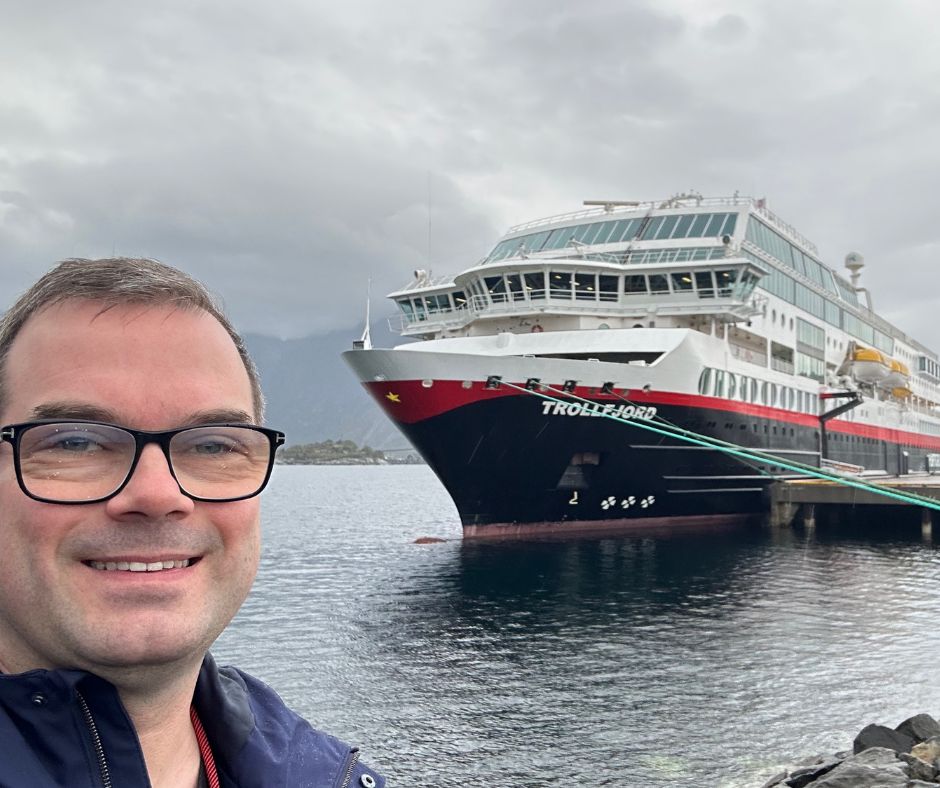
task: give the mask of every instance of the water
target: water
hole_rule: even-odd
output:
[[[935,614],[940,551],[921,540],[919,529],[884,524],[881,535],[819,528],[816,537],[760,529],[658,538],[619,537],[524,543],[461,543],[456,509],[425,466],[305,467],[278,467],[264,504],[265,553],[256,586],[242,611],[214,648],[215,655],[263,678],[313,724],[363,748],[364,759],[402,786],[520,787],[617,785],[621,788],[757,788],[781,765],[808,754],[845,749],[862,726],[873,721],[893,725],[921,710],[940,715],[940,683],[934,680],[940,641]],[[415,545],[419,536],[446,537],[444,544]]]

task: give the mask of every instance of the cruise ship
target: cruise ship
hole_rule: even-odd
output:
[[[741,196],[707,198],[693,192],[651,202],[586,201],[582,210],[513,226],[481,261],[453,277],[437,278],[416,270],[412,283],[389,295],[399,310],[393,327],[413,341],[385,350],[360,340],[344,357],[367,390],[433,469],[454,500],[466,537],[533,534],[567,531],[725,524],[752,518],[766,509],[768,484],[799,466],[834,468],[845,474],[902,474],[928,471],[940,461],[940,367],[937,354],[873,312],[871,294],[858,284],[865,260],[857,252],[846,255],[844,273],[822,262],[815,245],[768,209],[765,200]],[[728,446],[745,448],[745,458],[724,449]]]

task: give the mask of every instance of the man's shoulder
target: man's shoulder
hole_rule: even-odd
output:
[[[273,785],[271,774],[283,774],[285,787],[345,785],[382,788],[385,780],[358,762],[358,750],[315,728],[288,707],[273,689],[260,680],[234,667],[219,667],[208,654],[198,680],[194,702],[215,754],[225,770],[238,779],[238,785],[251,784],[256,777],[259,785]],[[336,781],[348,773],[350,782]]]

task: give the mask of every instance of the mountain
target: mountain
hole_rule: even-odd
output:
[[[267,401],[266,423],[287,433],[287,446],[329,440],[349,440],[378,449],[410,449],[410,444],[367,394],[340,356],[358,337],[358,331],[345,330],[297,339],[284,340],[257,334],[245,334],[245,342],[259,370]],[[391,347],[405,340],[389,331],[385,319],[374,322],[372,334],[374,346]]]

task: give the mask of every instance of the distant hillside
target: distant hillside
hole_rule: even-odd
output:
[[[350,349],[359,332],[355,329],[287,341],[261,335],[245,335],[245,341],[259,369],[268,403],[267,423],[287,433],[287,446],[329,440],[349,440],[380,449],[400,449],[410,447],[408,441],[384,415],[340,357],[341,352]],[[388,331],[386,322],[383,318],[375,320],[372,327],[373,342],[376,347],[391,347],[403,342],[401,337]]]

